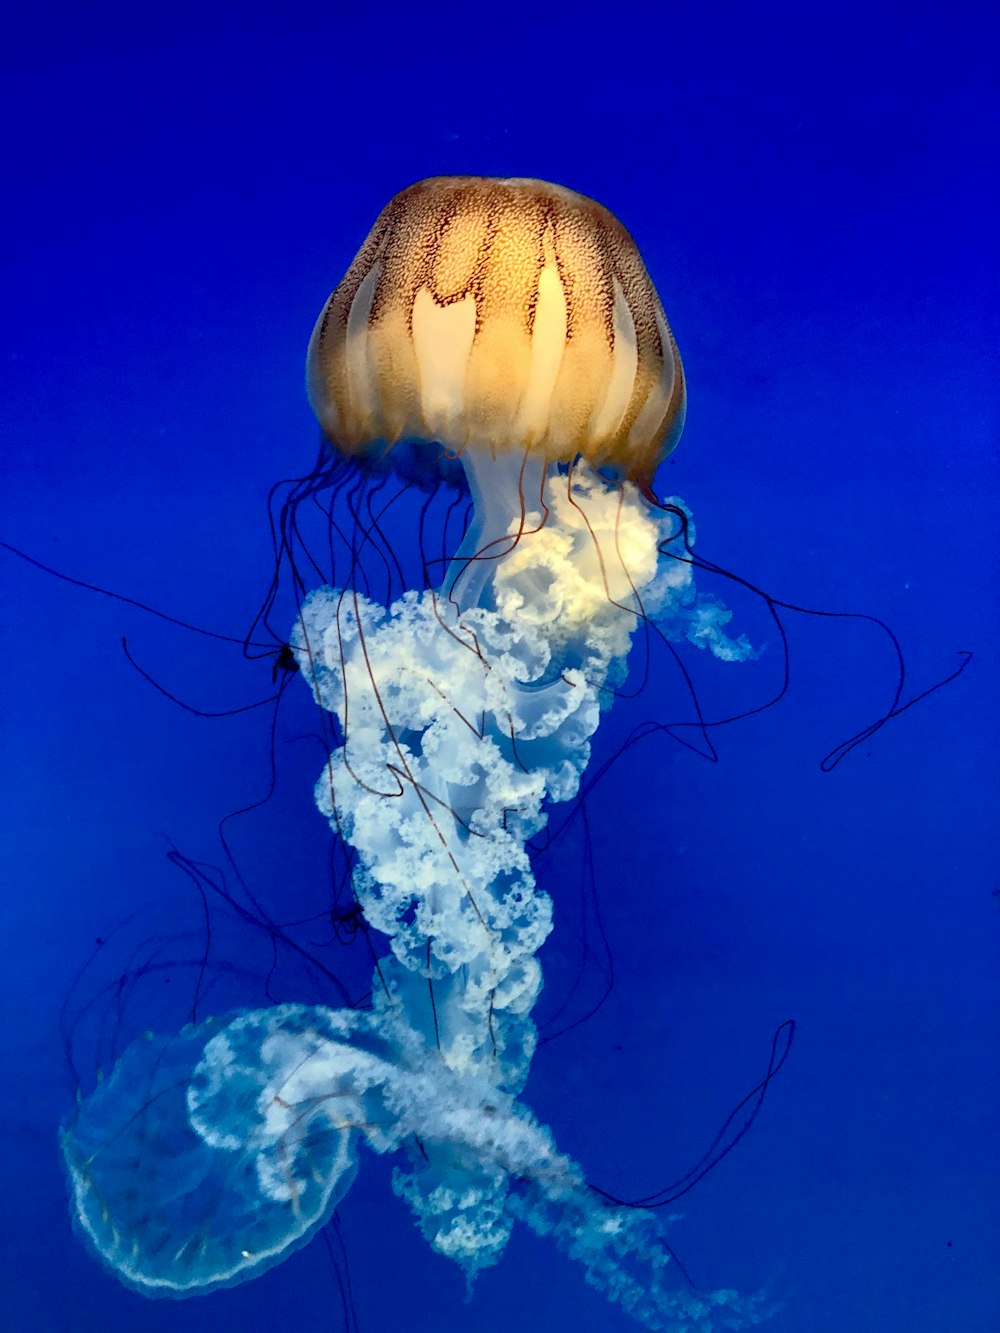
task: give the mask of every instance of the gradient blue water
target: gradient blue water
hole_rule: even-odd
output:
[[[998,1328],[997,795],[996,404],[994,8],[897,6],[681,5],[644,20],[620,11],[506,9],[332,17],[324,5],[266,15],[242,7],[72,8],[43,3],[6,32],[2,63],[4,211],[0,535],[61,569],[222,631],[242,636],[271,570],[263,500],[273,481],[309,470],[315,435],[301,387],[304,344],[316,312],[387,196],[416,178],[442,172],[539,175],[606,201],[635,233],[675,326],[691,382],[687,434],[660,483],[694,508],[702,553],[789,601],[883,616],[905,644],[909,690],[918,693],[976,652],[968,672],[824,775],[817,760],[888,706],[893,657],[873,629],[790,618],[794,688],[780,707],[718,733],[716,765],[661,740],[632,751],[589,807],[595,877],[617,983],[600,1015],[539,1051],[527,1098],[597,1183],[629,1196],[679,1176],[764,1069],[772,1029],[794,1016],[797,1042],[749,1137],[678,1209],[675,1249],[699,1284],[768,1289],[780,1302],[774,1333],[987,1333]],[[318,1243],[258,1282],[187,1305],[143,1302],[91,1261],[71,1232],[55,1133],[75,1090],[64,1063],[59,1011],[95,940],[140,907],[138,936],[161,944],[121,1031],[172,1022],[185,1005],[201,906],[164,851],[218,860],[217,820],[266,789],[268,743],[262,715],[209,723],[175,709],[128,667],[119,639],[170,689],[208,710],[266,695],[270,669],[1,557],[3,754],[1,1326],[41,1333],[232,1329],[330,1333],[345,1326],[327,1251]],[[427,1250],[389,1186],[387,1164],[370,1160],[339,1214],[360,1330],[609,1330],[631,1327],[553,1249],[522,1234],[465,1306],[461,1276]],[[239,827],[240,861],[288,915],[317,908],[324,833],[309,801],[317,754],[288,740],[278,805]],[[736,597],[737,615],[769,652],[745,677],[705,670],[701,686],[719,713],[767,692],[776,645],[758,604]],[[539,869],[557,904],[551,973],[572,966],[579,913],[580,848]],[[638,719],[670,711],[679,682],[666,672],[606,727],[605,755]],[[220,924],[217,957],[232,947],[249,988],[267,965],[266,949]],[[129,966],[114,937],[80,1001]]]

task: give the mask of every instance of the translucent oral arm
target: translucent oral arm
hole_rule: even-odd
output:
[[[284,1005],[136,1044],[81,1107],[62,1135],[78,1223],[98,1253],[126,1283],[148,1294],[187,1295],[244,1280],[274,1264],[321,1228],[355,1177],[358,1141],[401,1158],[393,1180],[433,1249],[459,1263],[470,1277],[499,1258],[516,1219],[553,1238],[586,1268],[588,1279],[648,1326],[692,1330],[725,1327],[738,1308],[727,1292],[699,1298],[672,1290],[663,1279],[669,1254],[651,1217],[607,1206],[586,1185],[582,1173],[518,1100],[537,1039],[531,1013],[543,980],[536,954],[551,929],[552,904],[535,882],[525,842],[545,825],[548,804],[576,795],[601,714],[624,675],[632,635],[646,617],[668,638],[686,639],[730,660],[749,655],[747,644],[724,635],[729,613],[697,592],[671,517],[649,506],[634,485],[608,482],[582,465],[562,473],[532,460],[468,449],[464,456],[477,516],[439,591],[409,592],[388,609],[349,589],[320,588],[306,600],[292,643],[319,706],[337,715],[344,742],[330,757],[316,788],[317,804],[356,852],[355,893],[368,922],[388,938],[392,957],[380,961],[370,1014]]]

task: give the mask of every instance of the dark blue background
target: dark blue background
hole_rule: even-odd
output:
[[[793,690],[779,708],[717,734],[718,765],[659,740],[631,752],[589,805],[597,887],[617,977],[599,1017],[539,1051],[526,1097],[595,1182],[629,1195],[679,1176],[763,1070],[772,1029],[788,1015],[799,1020],[795,1048],[750,1136],[682,1205],[671,1239],[698,1283],[768,1290],[781,1301],[774,1333],[994,1333],[998,1327],[997,796],[996,160],[996,7],[956,4],[743,5],[414,7],[253,6],[38,6],[6,19],[0,56],[3,144],[0,535],[61,569],[227,633],[243,635],[271,569],[263,499],[274,480],[309,470],[315,433],[301,387],[304,346],[315,315],[387,197],[416,178],[444,172],[533,175],[566,183],[609,204],[637,237],[680,342],[691,386],[687,434],[659,482],[694,508],[701,552],[787,600],[884,616],[905,644],[912,692],[926,688],[975,650],[963,679],[902,717],[826,776],[819,757],[888,706],[894,661],[875,630],[792,618]],[[3,1327],[51,1333],[221,1329],[322,1333],[343,1327],[328,1256],[319,1242],[258,1282],[187,1305],[143,1302],[92,1262],[71,1233],[55,1133],[75,1091],[63,1062],[59,1009],[96,939],[139,907],[138,939],[160,938],[158,961],[178,964],[198,937],[199,903],[163,856],[169,838],[190,855],[218,860],[217,820],[267,787],[267,720],[198,721],[153,692],[123,660],[120,636],[168,688],[209,709],[266,695],[270,669],[0,556],[3,765],[3,1187],[0,1203]],[[462,1275],[429,1252],[370,1154],[340,1214],[361,1331],[625,1330],[632,1325],[546,1243],[521,1233],[465,1306]],[[309,800],[318,755],[287,742],[281,800],[240,832],[239,857],[289,916],[322,897],[323,827]],[[736,597],[737,622],[769,650],[744,676],[694,663],[717,714],[767,692],[777,648],[759,604]],[[170,965],[149,975],[120,1020],[123,1032],[176,1020],[191,973]],[[538,869],[557,902],[552,975],[575,936],[580,858],[571,841]],[[678,681],[666,672],[601,735],[604,756],[637,720],[670,711]],[[79,1002],[131,962],[114,937]],[[221,931],[251,978],[264,966],[252,937]]]

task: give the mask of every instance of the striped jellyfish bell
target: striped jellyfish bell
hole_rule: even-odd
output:
[[[436,441],[455,454],[471,446],[496,453],[528,451],[564,463],[581,454],[593,467],[607,466],[642,485],[677,442],[683,425],[685,394],[682,364],[658,296],[630,234],[606,207],[567,188],[532,179],[437,176],[406,188],[386,205],[312,331],[308,360],[309,396],[327,439],[345,456],[380,454],[399,440]]]

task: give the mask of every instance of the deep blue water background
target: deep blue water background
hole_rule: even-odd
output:
[[[397,12],[382,4],[337,17],[333,8],[40,6],[9,21],[0,58],[3,187],[0,536],[62,570],[228,634],[243,635],[271,573],[264,498],[273,481],[309,470],[316,437],[301,385],[304,347],[314,317],[387,197],[416,178],[446,172],[538,175],[605,201],[636,235],[679,339],[691,386],[687,434],[658,484],[693,507],[702,553],[787,601],[884,617],[905,645],[909,692],[921,692],[976,652],[963,678],[898,719],[826,775],[819,758],[887,708],[895,682],[892,651],[871,626],[789,617],[793,689],[776,709],[716,733],[717,764],[662,738],[632,750],[588,804],[595,881],[616,984],[600,1014],[539,1050],[526,1098],[597,1183],[627,1196],[657,1188],[696,1161],[724,1116],[762,1074],[773,1029],[794,1016],[797,1041],[750,1135],[682,1204],[671,1241],[698,1283],[774,1293],[774,1333],[994,1333],[1000,1325],[997,1003],[997,406],[995,5],[952,6],[679,4],[643,17],[618,7]],[[327,1252],[319,1241],[259,1281],[194,1303],[148,1302],[120,1288],[72,1236],[55,1132],[75,1093],[63,1056],[63,1003],[97,940],[139,911],[100,951],[69,1010],[101,997],[74,1029],[81,1079],[131,1032],[183,1022],[201,930],[201,905],[164,850],[219,863],[218,819],[263,794],[269,778],[266,713],[208,722],[173,707],[127,665],[119,640],[170,690],[209,710],[267,695],[270,667],[0,556],[3,761],[1,1327],[43,1333],[143,1333],[169,1329],[337,1333],[345,1324]],[[369,1156],[339,1215],[360,1331],[619,1331],[632,1326],[544,1242],[520,1232],[465,1306],[462,1276],[428,1251],[389,1185],[387,1164]],[[325,831],[309,800],[318,764],[301,685],[280,750],[279,799],[233,834],[241,866],[278,914],[320,910]],[[692,662],[709,710],[718,716],[766,697],[778,670],[774,632],[754,598],[725,594],[764,656],[746,669]],[[582,845],[572,836],[538,868],[557,905],[548,975],[561,985],[580,956]],[[244,970],[218,980],[218,1001],[258,1002],[267,948],[219,914],[214,955]],[[679,680],[661,664],[641,698],[608,717],[598,752],[607,758],[635,723],[678,707]],[[124,969],[154,963],[123,1007],[101,993]],[[316,996],[291,965],[276,982],[283,995]],[[363,957],[326,951],[346,976],[365,972]]]

